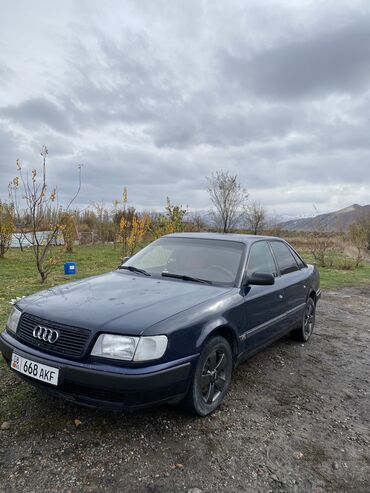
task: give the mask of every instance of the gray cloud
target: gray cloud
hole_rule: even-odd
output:
[[[104,8],[94,2],[57,9],[57,16],[36,6],[29,15],[38,29],[24,33],[29,41],[12,59],[12,50],[19,42],[7,25],[16,25],[24,7],[16,2],[0,20],[3,37],[2,56],[9,71],[0,71],[0,77],[6,77],[6,85],[0,96],[0,195],[5,193],[5,185],[13,175],[15,158],[22,158],[27,169],[39,164],[39,149],[44,142],[49,146],[49,174],[51,185],[57,184],[65,201],[74,193],[77,175],[77,163],[84,163],[82,191],[79,200],[82,205],[102,198],[107,204],[120,197],[123,185],[128,185],[134,203],[147,208],[162,206],[168,194],[177,201],[195,208],[209,208],[205,177],[220,167],[237,173],[252,195],[279,212],[300,213],[306,211],[311,199],[325,208],[336,207],[341,200],[370,201],[365,189],[370,187],[369,105],[370,101],[370,18],[366,2],[346,3],[327,2],[323,10],[313,3],[305,7],[283,2],[267,7],[256,1],[194,2],[171,5],[166,2],[140,4],[126,0],[119,6],[109,1]]]
[[[16,161],[23,153],[23,156],[28,155],[29,149],[27,142],[22,135],[16,133],[9,128],[0,120],[0,197],[7,197],[7,188],[9,183],[16,175]]]
[[[230,106],[226,112],[215,106],[209,106],[201,100],[201,95],[184,106],[172,108],[168,111],[167,117],[157,122],[149,128],[148,133],[153,137],[155,144],[159,147],[174,147],[185,148],[195,145],[206,144],[217,147],[241,146],[254,141],[262,141],[284,135],[292,129],[296,120],[293,108],[281,105],[277,105],[266,108],[262,107],[242,108]]]
[[[36,124],[50,127],[53,130],[58,131],[63,133],[72,131],[72,125],[70,120],[68,114],[63,107],[60,107],[51,101],[43,97],[39,97],[26,100],[17,105],[11,105],[1,108],[0,109],[1,115],[6,118],[6,117],[25,126],[32,127]]]
[[[306,39],[293,39],[288,43],[265,50],[251,58],[226,52],[221,55],[221,69],[229,74],[231,82],[236,82],[244,89],[262,97],[277,99],[287,99],[311,96],[318,96],[333,92],[354,92],[368,87],[370,79],[370,17],[360,19],[335,31],[332,26],[330,30],[318,34],[314,33]]]
[[[76,122],[81,125],[93,125],[97,122],[113,123],[144,124],[157,120],[163,107],[167,107],[175,91],[172,85],[172,79],[171,68],[163,63],[155,52],[145,33],[139,33],[131,32],[125,33],[122,40],[118,42],[109,38],[101,30],[94,30],[94,40],[95,52],[93,58],[89,47],[77,40],[74,46],[73,61],[70,71],[72,99],[78,102],[78,108],[70,108],[75,114]]]

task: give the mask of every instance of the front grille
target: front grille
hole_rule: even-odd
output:
[[[42,349],[54,354],[65,355],[73,357],[80,357],[83,353],[90,335],[90,330],[78,328],[66,325],[48,321],[38,317],[25,313],[23,313],[21,317],[17,332],[17,335],[20,340],[28,345]],[[52,329],[56,329],[59,333],[59,337],[57,341],[52,344],[48,342],[41,341],[33,337],[33,331],[37,325]]]

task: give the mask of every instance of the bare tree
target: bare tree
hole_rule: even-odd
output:
[[[282,232],[281,220],[275,216],[270,215],[268,219],[266,222],[265,229],[267,230],[268,234],[268,235],[275,236],[281,236]]]
[[[193,225],[195,231],[199,232],[203,230],[205,227],[205,223],[202,216],[198,211],[194,211],[190,216],[190,219]]]
[[[61,223],[60,218],[63,211],[58,205],[58,197],[56,188],[49,192],[46,178],[48,149],[44,144],[41,151],[42,161],[42,171],[40,177],[36,169],[31,170],[31,179],[28,174],[24,175],[20,161],[17,159],[17,169],[19,173],[18,177],[14,178],[9,187],[9,189],[15,209],[19,225],[22,215],[29,217],[29,223],[22,232],[27,234],[34,253],[36,265],[38,271],[42,282],[44,282],[57,262],[56,258],[52,256],[50,251],[52,246],[57,244],[57,239],[61,229]],[[25,209],[22,214],[17,192],[22,185],[23,197],[25,204]],[[81,184],[81,165],[79,165],[79,182],[78,191],[80,190]],[[78,192],[70,202],[64,212],[67,212],[73,201],[77,196]]]
[[[208,191],[212,203],[216,210],[212,212],[214,221],[216,225],[222,232],[226,233],[236,226],[246,204],[248,197],[248,192],[242,186],[238,180],[236,175],[232,175],[227,171],[219,170],[207,178],[208,182]]]
[[[260,202],[252,201],[246,205],[245,210],[245,214],[246,218],[247,226],[252,232],[255,235],[259,234],[263,230],[265,229],[266,223],[266,211]]]
[[[93,202],[93,206],[95,211],[97,232],[100,240],[103,244],[109,239],[110,229],[111,225],[109,221],[109,214],[108,210],[105,205],[104,201],[99,201]]]
[[[314,229],[310,232],[309,239],[310,239],[309,250],[318,266],[323,267],[330,267],[330,252],[333,248],[333,242],[334,232],[328,231],[326,221],[325,223],[326,217],[321,215],[314,204],[314,209],[317,214],[316,220],[314,223]]]

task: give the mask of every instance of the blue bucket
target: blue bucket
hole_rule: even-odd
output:
[[[74,262],[65,262],[64,265],[64,274],[67,275],[71,275],[76,274],[77,270],[76,269],[76,263]]]

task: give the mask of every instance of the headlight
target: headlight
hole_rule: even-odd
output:
[[[145,361],[157,359],[162,357],[167,347],[167,337],[163,335],[159,336],[137,337],[124,336],[109,334],[101,334],[98,338],[90,355],[127,361]]]
[[[109,334],[101,334],[97,340],[91,353],[93,356],[97,356],[122,360],[131,361],[133,358],[139,339],[138,337],[121,336]]]
[[[6,326],[9,331],[15,334],[17,330],[18,325],[22,312],[15,307],[14,306],[9,316]]]

